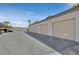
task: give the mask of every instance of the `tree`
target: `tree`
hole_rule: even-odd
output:
[[[28,20],[30,26],[31,23],[31,20]]]
[[[77,7],[79,7],[79,3],[77,3],[73,5],[72,8]]]
[[[10,25],[11,22],[7,21],[4,21],[3,24]]]

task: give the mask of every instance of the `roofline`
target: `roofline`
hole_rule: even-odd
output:
[[[62,12],[50,17],[49,19],[48,17],[40,21],[39,21],[36,23],[30,25],[28,26],[35,25],[36,24],[47,20],[50,19],[63,15],[74,11],[79,10],[79,6],[78,6],[71,8]]]
[[[11,28],[11,26],[1,23],[0,22],[0,27],[4,27]]]

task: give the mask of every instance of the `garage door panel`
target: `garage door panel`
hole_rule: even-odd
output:
[[[42,34],[48,35],[48,24],[42,24],[40,28],[41,35]]]
[[[73,40],[74,38],[75,31],[74,33],[75,29],[75,19],[70,20],[64,21],[63,21],[55,23],[53,23],[53,35],[57,37],[68,39]]]

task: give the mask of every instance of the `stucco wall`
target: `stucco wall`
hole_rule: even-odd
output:
[[[40,33],[43,34],[48,35],[48,24],[44,24],[40,25]]]
[[[78,21],[79,21],[79,16],[78,16],[79,15],[79,10],[68,13],[57,17],[55,17],[51,19],[49,19],[45,21],[36,24],[40,24],[36,26],[37,29],[34,31],[34,29],[33,29],[35,27],[35,24],[33,25],[31,27],[34,27],[30,29],[34,32],[36,32],[36,33],[45,34],[46,35],[56,36],[56,37],[65,38],[65,39],[69,39],[69,40],[76,40],[76,38],[77,38],[77,41],[79,37],[78,36],[79,36],[78,34],[79,34],[78,30],[79,31],[78,29],[79,29],[78,25],[79,26],[79,22]],[[59,23],[58,24],[54,24],[58,22],[61,22],[60,24]],[[64,21],[67,21],[67,22],[64,22]],[[65,35],[64,33],[66,33]],[[49,24],[47,25],[47,24]],[[46,28],[48,28],[46,29]],[[30,28],[30,27],[29,27]],[[77,32],[78,32],[78,33]],[[63,34],[62,33],[63,33]],[[77,35],[77,36],[76,35]],[[77,37],[78,37],[78,38]]]
[[[57,37],[62,38],[73,40],[74,40],[75,36],[75,19],[69,19],[71,20],[64,21],[53,23],[53,36]]]
[[[76,36],[75,34],[76,38],[75,40],[79,42],[79,10],[76,15],[77,15],[76,18]]]

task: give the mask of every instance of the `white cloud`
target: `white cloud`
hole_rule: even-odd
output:
[[[26,24],[26,22],[20,21],[15,21],[17,22],[13,21],[11,23],[12,26],[17,27],[27,27]]]
[[[0,18],[5,18],[5,17],[0,15]]]
[[[25,15],[26,14],[34,15],[34,13],[30,11],[24,11]]]
[[[72,6],[71,7],[77,4],[78,3],[69,3],[68,5]]]
[[[17,27],[26,27],[22,24],[12,24],[12,26]]]

